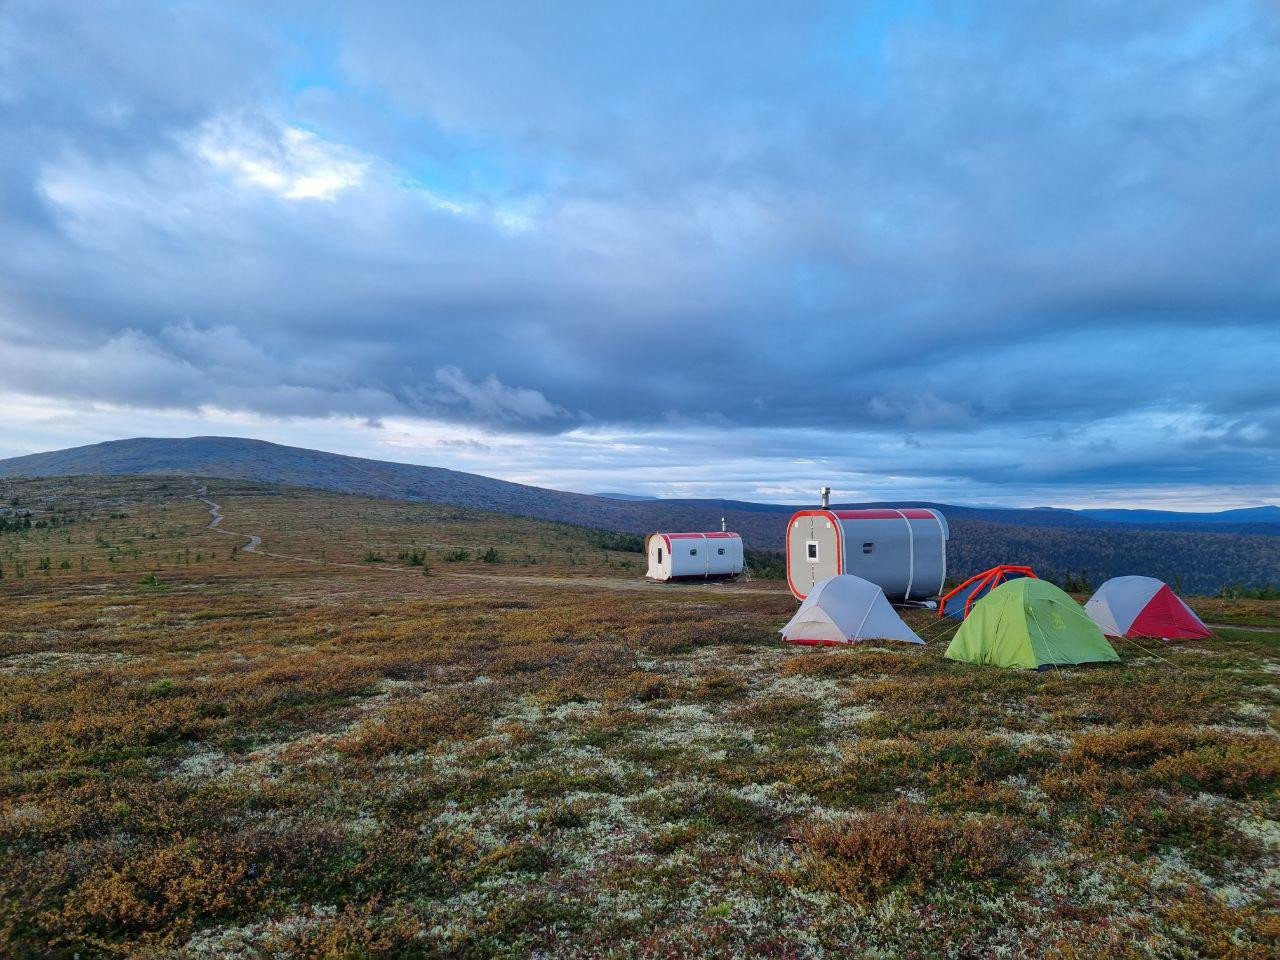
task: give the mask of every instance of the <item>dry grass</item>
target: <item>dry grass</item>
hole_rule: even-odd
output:
[[[646,588],[586,531],[465,512],[232,484],[215,490],[230,529],[254,531],[291,560],[232,553],[237,540],[212,532],[180,479],[15,483],[18,496],[71,523],[0,535],[0,896],[0,956],[772,956],[1271,956],[1279,948],[1280,842],[1280,632],[1226,631],[1216,640],[1160,648],[1162,660],[1121,644],[1118,666],[1033,673],[990,671],[943,660],[944,638],[923,649],[881,644],[840,651],[783,648],[775,633],[795,604],[770,584]],[[497,547],[503,564],[436,561],[464,544]],[[425,550],[431,572],[386,570],[400,551]],[[304,561],[356,561],[368,549],[392,559],[362,567]]]

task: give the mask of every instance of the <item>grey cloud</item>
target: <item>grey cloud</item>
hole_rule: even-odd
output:
[[[708,425],[769,434],[744,457],[804,456],[816,430],[875,452],[841,468],[1085,482],[1125,475],[1178,480],[1187,449],[1232,448],[1232,469],[1260,478],[1280,407],[1280,273],[1280,181],[1280,20],[1273,6],[1142,2],[1045,10],[1003,4],[966,14],[926,9],[876,28],[841,6],[604,6],[375,4],[340,10],[201,3],[172,7],[13,3],[0,10],[0,136],[17,146],[0,157],[0,325],[13,349],[0,363],[0,387],[29,394],[155,408],[216,406],[274,416],[425,417],[547,436],[585,425],[659,431]],[[1092,423],[1132,416],[1209,418],[1224,425],[1198,439],[1117,425],[1111,435],[1089,436]],[[307,49],[301,19],[324,40]]]
[[[435,380],[447,390],[442,400],[446,405],[462,404],[483,421],[535,421],[558,416],[565,412],[550,404],[539,391],[505,385],[492,375],[479,382],[471,380],[456,366],[445,366],[436,371]]]
[[[1280,454],[1280,411],[1239,418],[1222,418],[1186,443],[1186,449],[1194,451],[1255,450],[1271,452],[1273,461],[1276,454]]]

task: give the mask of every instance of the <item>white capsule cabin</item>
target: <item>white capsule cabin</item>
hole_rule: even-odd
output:
[[[727,531],[707,532],[653,533],[645,540],[648,559],[647,579],[663,582],[675,579],[706,579],[732,577],[742,573],[744,564],[743,542],[739,534]]]
[[[788,585],[796,598],[804,601],[815,584],[833,575],[852,574],[878,585],[892,602],[932,599],[941,593],[946,578],[946,544],[950,534],[946,519],[937,511],[924,508],[830,509],[825,508],[802,510],[793,515],[788,525],[786,543]]]

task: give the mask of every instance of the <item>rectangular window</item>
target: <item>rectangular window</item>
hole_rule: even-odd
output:
[[[819,542],[815,540],[809,540],[806,545],[807,551],[807,558],[809,562],[819,562]]]
[[[873,553],[874,549],[874,542],[864,542],[862,549],[863,554],[869,554]]]
[[[664,557],[664,553],[663,548],[659,547],[657,553],[657,561],[660,565],[663,561]]]
[[[697,548],[691,548],[689,552],[690,556],[697,556]]]

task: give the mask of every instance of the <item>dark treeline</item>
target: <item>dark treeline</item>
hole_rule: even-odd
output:
[[[645,536],[633,533],[602,530],[589,530],[589,536],[592,543],[602,549],[620,552],[645,553]]]
[[[744,558],[747,570],[751,577],[758,579],[775,580],[785,580],[786,574],[786,565],[785,554],[780,551],[746,549]]]
[[[1168,583],[1176,590],[1212,595],[1230,584],[1243,591],[1261,588],[1280,578],[1280,537],[1170,531],[1028,527],[969,520],[952,520],[952,539],[948,546],[948,574],[957,581],[999,563],[1030,564],[1041,577],[1051,579],[1073,592],[1088,592],[1110,577],[1135,574],[1155,577]]]
[[[28,530],[32,528],[32,520],[30,514],[0,515],[0,533],[9,532],[16,532]]]

